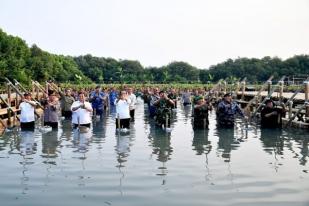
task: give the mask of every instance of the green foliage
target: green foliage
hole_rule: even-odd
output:
[[[84,75],[80,70],[78,66],[72,57],[51,54],[40,49],[38,46],[34,45],[30,48],[27,45],[22,39],[8,35],[0,29],[0,77],[6,77],[10,79],[15,79],[22,83],[26,84],[30,84],[31,80],[36,80],[40,82],[43,82],[47,80],[54,80],[58,82],[73,82],[78,83],[81,79],[76,79],[75,74],[79,75],[82,79],[83,82],[90,83],[89,78]],[[4,82],[4,78],[0,78],[0,82]]]
[[[213,81],[215,82],[221,79],[226,79],[229,81],[239,79],[246,77],[249,82],[261,82],[265,81],[272,75],[274,75],[274,79],[279,79],[282,75],[291,76],[305,75],[309,76],[309,55],[298,55],[283,61],[276,57],[272,58],[267,56],[261,59],[251,58],[239,58],[235,60],[229,59],[222,63],[212,66],[211,66],[209,70],[200,70],[200,80],[205,83],[209,81]]]
[[[284,61],[276,57],[272,58],[268,56],[261,59],[251,58],[239,58],[234,60],[229,59],[224,62],[212,66],[208,69],[201,70],[185,62],[172,62],[166,66],[158,67],[150,67],[144,68],[139,61],[133,60],[117,60],[112,58],[96,57],[89,54],[82,56],[75,57],[51,54],[34,45],[30,47],[21,39],[7,34],[0,29],[0,82],[4,82],[3,76],[12,79],[16,79],[23,83],[30,83],[32,79],[41,82],[48,80],[55,80],[56,82],[86,84],[94,83],[98,84],[107,83],[115,83],[128,84],[141,83],[146,84],[163,83],[167,84],[178,83],[207,83],[216,82],[220,79],[224,79],[229,83],[234,82],[246,77],[249,82],[256,83],[267,80],[272,74],[276,80],[283,75],[309,75],[309,55],[300,55],[292,57]]]

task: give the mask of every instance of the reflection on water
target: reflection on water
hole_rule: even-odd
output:
[[[86,131],[79,131],[78,129],[74,129],[73,132],[73,144],[76,149],[74,152],[85,153],[88,151],[89,143],[91,139],[92,135],[92,130],[90,129]]]
[[[211,112],[209,129],[203,130],[192,130],[192,123],[191,106],[179,106],[172,116],[172,132],[167,132],[161,128],[156,127],[153,119],[149,119],[147,113],[147,105],[139,104],[136,110],[136,119],[128,133],[117,133],[115,129],[115,112],[113,107],[106,111],[104,120],[94,119],[91,130],[84,132],[72,129],[70,121],[63,121],[61,128],[57,131],[42,133],[38,130],[31,132],[12,131],[0,138],[0,157],[2,174],[8,174],[0,176],[0,191],[1,205],[61,205],[64,200],[70,205],[78,206],[87,204],[96,205],[200,205],[305,205],[309,204],[308,144],[309,138],[308,131],[292,129],[276,130],[260,129],[258,125],[247,125],[239,119],[232,129],[216,128],[215,113]],[[154,177],[163,179],[158,183]]]
[[[208,154],[210,153],[212,148],[211,141],[209,141],[208,136],[209,130],[207,129],[203,130],[195,130],[194,133],[192,145],[194,150],[196,151],[196,155]]]
[[[284,159],[285,153],[292,153],[294,158],[299,160],[300,165],[306,166],[308,160],[309,154],[308,149],[309,143],[309,139],[306,134],[305,136],[302,131],[299,131],[295,129],[291,129],[290,131],[286,131],[279,129],[262,129],[260,135],[260,139],[263,145],[263,150],[270,155],[273,155],[277,163],[273,166],[277,169],[281,164],[279,159]],[[304,172],[308,172],[307,168]]]
[[[232,150],[236,150],[239,145],[238,145],[239,143],[234,135],[234,129],[232,128],[218,128],[217,131],[216,135],[217,135],[219,139],[218,141],[218,145],[217,149],[220,154],[221,152],[221,155],[224,160],[224,161],[229,162],[231,161],[231,154]]]
[[[26,155],[31,155],[35,153],[36,152],[36,148],[34,132],[32,131],[21,131],[20,134],[20,144],[19,148],[21,155],[25,156]]]
[[[148,135],[150,145],[152,148],[152,155],[156,155],[156,160],[162,163],[162,165],[158,168],[159,170],[156,175],[163,176],[165,176],[168,172],[166,164],[166,162],[170,160],[172,155],[173,149],[171,146],[171,137],[170,133],[168,133],[160,128],[157,128],[154,122],[150,122],[150,130],[149,137]]]

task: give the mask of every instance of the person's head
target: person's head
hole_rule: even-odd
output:
[[[120,92],[119,98],[121,99],[125,99],[125,98],[127,94],[128,93],[124,90]]]
[[[271,108],[273,108],[274,104],[273,106],[273,101],[270,99],[266,100],[265,103],[266,107]]]
[[[81,90],[78,94],[79,101],[84,102],[85,100],[85,93],[82,91]]]
[[[65,92],[66,95],[69,96],[71,95],[71,89],[66,89]]]
[[[128,94],[132,94],[133,90],[130,86],[127,90]]]
[[[29,100],[31,100],[31,93],[27,92],[25,93],[24,94],[24,99]]]
[[[197,89],[194,90],[194,95],[199,95],[199,90]]]
[[[154,88],[153,92],[154,90],[154,94],[158,94],[159,92],[159,88],[155,87],[157,88]]]
[[[159,94],[160,98],[165,98],[166,95],[165,91],[160,91]]]
[[[49,95],[49,100],[51,101],[55,101],[57,97],[56,98],[56,93],[55,92],[51,92]]]
[[[224,100],[228,102],[231,102],[232,101],[232,97],[231,93],[228,93],[224,95]]]
[[[197,99],[196,103],[197,105],[201,105],[204,104],[205,101],[203,97],[199,96]]]
[[[100,86],[96,86],[95,90],[96,92],[100,92]]]

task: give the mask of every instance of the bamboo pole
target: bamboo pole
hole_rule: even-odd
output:
[[[39,102],[40,97],[39,99],[39,94],[40,90],[38,86],[36,85],[35,84],[36,90],[36,98]]]
[[[35,86],[33,82],[31,83],[32,87],[32,92],[31,96],[32,98],[35,97]]]
[[[241,100],[244,100],[245,92],[246,85],[246,81],[242,81],[241,84],[242,89]]]
[[[268,83],[268,87],[267,89],[268,95],[271,91],[272,81],[270,80],[266,83]]]
[[[293,101],[289,101],[288,103],[289,109],[288,118],[291,119],[292,115],[292,111],[293,107],[292,109],[293,103]]]
[[[8,119],[7,122],[7,126],[10,127],[11,125],[11,109],[10,111],[11,107],[11,85],[9,84],[7,84],[7,107],[8,105],[7,112]]]
[[[7,84],[7,102],[10,107],[11,105],[11,85],[9,84]]]
[[[45,93],[48,94],[49,92],[49,84],[50,83],[46,82],[45,87]]]
[[[279,89],[280,87],[279,92],[279,98],[280,104],[283,100],[283,95],[284,85],[284,81],[280,81],[279,84]]]
[[[309,102],[309,81],[306,81],[305,84],[305,102]],[[309,104],[307,104],[306,107],[306,117],[309,117]]]

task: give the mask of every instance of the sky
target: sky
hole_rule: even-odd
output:
[[[9,34],[20,37],[26,41],[28,45],[36,44],[42,49],[52,53],[75,56],[89,54],[100,57],[111,57],[117,59],[139,60],[143,66],[162,66],[174,61],[183,61],[202,69],[222,62],[230,58],[235,59],[240,57],[261,58],[265,56],[278,57],[284,59],[301,54],[309,54],[309,0],[0,0],[0,28]]]

